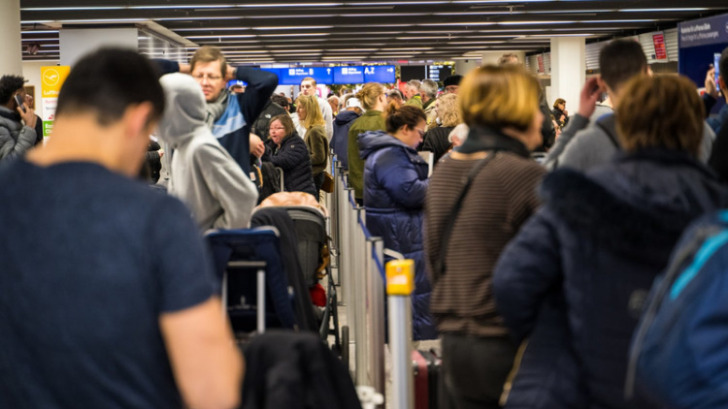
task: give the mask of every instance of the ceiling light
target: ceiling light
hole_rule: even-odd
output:
[[[225,35],[221,34],[219,35],[204,35],[186,36],[186,38],[191,39],[217,38],[254,38],[257,36],[253,34],[233,34]]]
[[[257,36],[262,37],[299,37],[304,36],[308,37],[309,36],[313,37],[320,36],[327,36],[331,34],[329,33],[288,33],[282,34],[284,33],[280,34],[260,34]]]
[[[331,29],[335,26],[327,25],[329,26],[282,26],[260,27],[252,27],[253,30],[295,30],[318,29]]]

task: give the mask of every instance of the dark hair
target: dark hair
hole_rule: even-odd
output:
[[[617,90],[634,76],[644,72],[648,66],[646,57],[641,45],[637,41],[626,39],[619,39],[610,42],[600,50],[599,61],[599,65],[602,80],[613,90]]]
[[[402,106],[401,108],[397,108],[397,104],[395,102],[391,102],[387,107],[385,113],[385,118],[387,132],[393,134],[404,125],[414,129],[421,120],[427,121],[427,117],[422,109],[414,106],[408,105]]]
[[[554,101],[553,108],[557,109],[559,108],[558,106],[563,103],[567,103],[566,102],[563,98],[558,98]]]
[[[272,102],[275,103],[285,109],[287,109],[290,105],[287,98],[283,96],[277,94],[273,94],[271,97]]]
[[[394,89],[390,91],[389,92],[387,95],[388,98],[394,98],[402,100],[404,100],[404,96],[401,91],[397,89]]]
[[[728,47],[722,51],[719,61],[719,68],[720,74],[719,74],[726,86],[728,86]]]
[[[279,121],[285,130],[287,135],[284,137],[288,137],[293,134],[295,130],[295,126],[291,118],[288,114],[280,114],[272,117],[269,123],[269,129],[271,124],[276,121]]]
[[[10,75],[5,75],[0,78],[0,104],[4,105],[8,103],[15,92],[23,88],[25,82],[24,78],[20,76]]]
[[[686,152],[697,158],[702,138],[704,118],[704,106],[691,81],[685,77],[672,75],[657,75],[653,77],[640,75],[625,83],[624,94],[615,110],[616,126],[621,145],[625,151],[629,152],[656,147],[666,149]]]
[[[165,106],[164,93],[158,79],[159,73],[147,58],[130,49],[116,48],[102,48],[84,56],[73,67],[62,87],[57,103],[56,116],[71,115],[86,112],[96,112],[98,125],[107,126],[119,120],[129,106],[149,102],[154,106],[147,123],[158,121],[162,116]]]
[[[227,72],[227,64],[226,59],[222,52],[218,47],[212,46],[201,46],[193,55],[190,62],[190,67],[191,71],[194,71],[195,65],[198,63],[208,63],[216,61],[220,61],[221,76],[225,77]]]

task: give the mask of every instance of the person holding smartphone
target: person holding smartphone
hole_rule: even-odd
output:
[[[22,76],[6,75],[0,78],[0,161],[20,156],[35,145],[37,138],[36,124],[37,120],[34,110],[25,104],[26,93],[24,87],[25,80]]]

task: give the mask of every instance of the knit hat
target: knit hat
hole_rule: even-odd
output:
[[[459,85],[462,79],[462,75],[454,75],[447,77],[443,82],[445,87],[453,85]]]

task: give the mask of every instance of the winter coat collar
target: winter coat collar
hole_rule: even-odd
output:
[[[499,130],[493,128],[481,126],[475,126],[470,129],[467,139],[460,147],[456,148],[458,152],[466,154],[490,150],[497,151],[501,150],[505,151],[509,151],[528,159],[531,155],[525,145],[521,142],[504,134]]]
[[[728,193],[709,169],[687,155],[663,150],[648,150],[632,154],[622,153],[616,155],[614,161],[596,173],[585,174],[568,168],[559,169],[546,176],[540,189],[540,194],[546,206],[573,229],[605,243],[617,251],[630,254],[638,252],[648,259],[660,260],[667,256],[664,252],[669,251],[687,225],[706,211],[728,205]],[[674,205],[643,194],[646,187],[633,180],[629,180],[629,173],[619,173],[625,167],[640,167],[648,171],[653,169],[683,175],[682,184],[672,185],[672,197],[678,200],[680,205]],[[629,198],[614,194],[609,188],[621,183],[620,190],[635,193]],[[664,177],[655,172],[653,178]]]
[[[359,135],[358,140],[361,158],[365,159],[380,149],[388,147],[397,147],[403,149],[408,155],[411,161],[415,163],[419,162],[424,163],[424,159],[421,158],[415,149],[405,144],[391,135],[383,131],[369,131]]]
[[[336,117],[334,121],[334,123],[340,125],[344,125],[358,118],[360,115],[358,114],[354,111],[350,111],[344,110],[346,111],[341,111]]]

